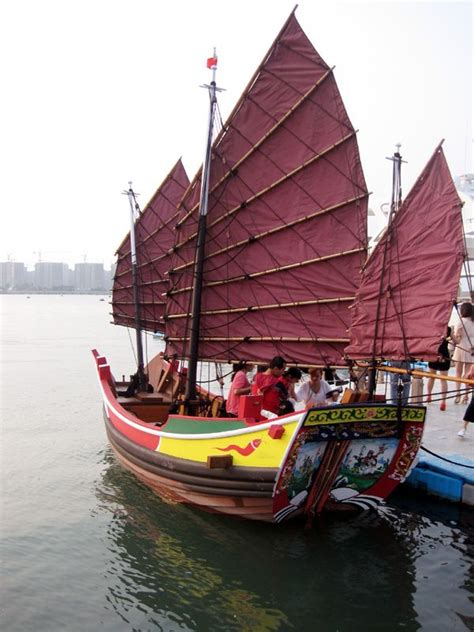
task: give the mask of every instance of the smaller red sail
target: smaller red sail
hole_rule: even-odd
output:
[[[169,262],[169,250],[173,247],[175,240],[175,226],[177,219],[177,206],[190,183],[180,159],[157,190],[135,223],[137,259],[137,269],[140,316],[140,325],[142,329],[150,331],[163,331],[164,327],[162,319],[165,308],[165,299],[163,295],[167,290]],[[112,300],[114,324],[127,326],[135,326],[135,310],[133,296],[130,244],[130,234],[128,234],[117,251],[117,265],[114,279]]]
[[[462,265],[465,258],[465,246],[461,211],[462,203],[458,195],[440,143],[369,259],[363,271],[362,281],[353,306],[350,333],[351,344],[344,350],[350,359],[380,358],[390,360],[400,360],[415,358],[429,361],[437,359],[437,348],[445,335],[458,287]]]

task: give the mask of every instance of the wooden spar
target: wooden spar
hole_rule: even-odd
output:
[[[285,308],[323,304],[345,302],[353,302],[355,298],[354,296],[350,296],[346,297],[340,297],[325,299],[317,299],[313,300],[284,303],[263,305],[216,310],[202,311],[201,314],[206,316],[236,313],[254,312],[259,310]],[[189,317],[188,311],[178,314],[168,315],[165,320],[169,320]]]
[[[353,203],[368,197],[370,193],[359,195],[326,208],[297,219],[289,223],[286,223],[251,237],[253,242],[268,236],[311,220],[322,215],[332,212]],[[249,242],[248,238],[207,254],[206,259],[225,253],[235,248],[243,246]],[[190,266],[193,262],[190,261],[173,269],[173,273]],[[220,220],[235,212],[236,209],[233,209],[218,219]],[[192,239],[194,235],[179,244],[182,246]],[[213,222],[208,226],[212,226],[218,222]],[[237,209],[239,211],[240,205]]]
[[[202,357],[199,362],[205,363],[206,362],[214,364],[217,362],[219,363],[238,364],[242,361],[238,359],[234,359],[226,357],[214,357],[210,358]],[[289,361],[286,363],[287,367],[293,366],[297,366],[304,367],[304,369],[316,368],[323,369],[327,368],[327,364],[321,363],[320,364],[296,363]],[[246,358],[246,362],[256,365],[261,364],[261,359]],[[331,368],[336,369],[347,369],[347,364],[330,364]],[[179,356],[178,354],[177,359],[186,359],[186,356]]]
[[[167,281],[169,280],[161,278],[163,279],[156,279],[152,281],[149,281],[141,283],[141,287],[153,286],[159,284],[163,283],[167,283]],[[121,285],[119,289],[121,290],[130,289],[133,287],[130,285]]]
[[[334,68],[334,66],[327,71],[286,113],[282,118],[278,120],[274,126],[250,148],[248,152],[241,157],[221,178],[215,185],[211,191],[213,193],[230,176],[249,157],[278,129],[279,129],[294,111],[311,96],[311,95],[332,72]],[[196,210],[198,205],[195,205],[177,224],[178,229]],[[226,124],[223,129],[227,130],[230,129],[231,125]],[[217,139],[213,146],[217,146]]]
[[[414,369],[414,370],[403,369],[384,365],[377,367],[377,370],[393,373],[404,374],[408,374],[415,377],[428,378],[437,379],[452,382],[469,384],[474,386],[474,380],[465,379],[452,376],[444,376],[436,373],[436,374]]]
[[[171,251],[167,251],[167,252],[152,259],[149,259],[145,262],[137,265],[137,269],[139,269],[143,268],[147,266],[152,266],[156,263],[157,263],[161,260],[169,256],[170,252]],[[129,273],[129,269],[127,269],[120,273],[115,275],[114,279],[118,279],[123,276],[127,275]],[[145,241],[144,239],[142,243],[146,242]]]
[[[113,317],[118,317],[122,319],[130,322],[130,326],[133,327],[134,325],[134,316],[127,315],[119,312],[114,314],[110,313],[109,315]],[[141,318],[141,322],[144,326],[148,324],[150,326],[150,330],[153,329],[154,331],[157,325],[156,320],[147,318],[142,316]],[[111,324],[117,324],[113,321],[111,321]]]
[[[271,184],[255,194],[209,224],[209,228],[211,228],[228,217],[237,212],[242,208],[242,204],[247,206],[284,182],[296,175],[304,169],[318,160],[357,134],[355,130],[354,130],[336,142],[300,165]],[[178,250],[192,240],[196,238],[197,233],[194,233],[181,243],[175,245],[174,250]],[[369,194],[365,194],[361,197],[365,197]]]
[[[140,304],[142,306],[149,306],[164,305],[167,303],[164,301],[159,301],[155,300],[157,301],[141,301]],[[114,306],[125,305],[133,305],[135,304],[131,301],[113,301],[110,303]]]
[[[293,269],[297,269],[311,264],[329,260],[339,257],[365,252],[365,248],[359,248],[350,250],[323,256],[300,262],[253,273],[246,275],[241,275],[227,279],[205,283],[203,287],[207,288],[245,280],[248,280],[276,272],[281,272]],[[192,287],[187,287],[169,291],[169,296],[174,295],[192,290]],[[170,275],[175,270],[169,270]]]
[[[283,337],[261,336],[224,337],[210,337],[202,336],[199,341],[212,342],[224,342],[228,341],[233,342],[289,342],[312,343],[318,343],[322,342],[333,343],[338,343],[349,344],[349,338],[322,338],[316,337],[312,338],[308,337]],[[187,342],[190,337],[167,337],[166,342]]]

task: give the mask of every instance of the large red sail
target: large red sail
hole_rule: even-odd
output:
[[[177,212],[178,203],[189,185],[189,180],[180,159],[160,186],[137,220],[135,227],[136,236],[138,291],[140,307],[140,325],[142,329],[150,331],[163,331],[163,317],[165,306],[165,300],[163,296],[167,289],[169,260],[168,252],[175,242],[175,225],[178,217]],[[135,326],[135,312],[133,297],[130,244],[130,235],[129,233],[117,250],[117,266],[114,278],[112,302],[114,322],[120,325]]]
[[[210,179],[199,348],[200,359],[232,360],[247,359],[263,363],[279,353],[289,362],[305,365],[341,365],[350,319],[348,307],[354,299],[366,253],[367,190],[361,166],[355,132],[348,118],[332,72],[313,47],[292,13],[213,145]],[[166,335],[169,351],[189,358],[189,315],[193,284],[200,183],[200,172],[182,201],[172,268],[166,315]]]
[[[347,355],[354,359],[380,358],[399,360],[414,358],[429,360],[436,360],[438,346],[445,335],[457,291],[465,251],[462,220],[461,204],[440,144],[434,153],[368,261],[352,312],[351,343],[346,350]]]

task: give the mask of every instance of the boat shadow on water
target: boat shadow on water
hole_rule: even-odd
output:
[[[106,537],[110,554],[105,573],[110,578],[106,609],[114,609],[118,617],[130,624],[142,626],[178,624],[187,629],[263,630],[326,629],[352,630],[363,624],[365,629],[378,629],[381,621],[390,621],[388,629],[418,630],[426,608],[422,601],[418,613],[416,594],[420,589],[420,558],[428,569],[435,563],[451,565],[462,560],[468,570],[469,540],[457,527],[452,514],[446,511],[441,516],[428,504],[427,516],[420,509],[415,513],[409,499],[399,495],[394,504],[357,515],[321,516],[310,530],[302,530],[297,521],[284,524],[278,531],[267,524],[203,513],[189,506],[164,503],[115,462],[109,449],[104,456],[105,469],[96,489],[100,513],[111,516],[106,522]],[[472,580],[466,570],[463,586],[466,604],[455,616],[461,630],[470,625],[468,602],[469,584]],[[431,611],[452,620],[451,607],[444,601],[442,607],[431,603]],[[441,544],[449,544],[448,550],[443,546],[444,563],[436,552]]]

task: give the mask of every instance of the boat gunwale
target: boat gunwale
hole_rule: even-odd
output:
[[[100,367],[111,368],[108,364],[97,365],[99,383],[106,408],[111,410],[120,420],[133,428],[158,437],[178,439],[197,440],[213,439],[227,437],[239,436],[245,434],[252,434],[263,430],[267,430],[274,426],[282,426],[296,423],[297,427],[301,424],[309,409],[305,409],[264,423],[259,422],[233,430],[217,432],[196,434],[174,433],[152,428],[138,417],[128,412],[117,400],[107,379],[100,374]],[[223,422],[227,422],[232,418],[202,417],[196,417],[181,415],[173,415],[174,419],[183,419],[201,421],[211,421],[216,423]],[[245,424],[245,421],[236,419],[235,421],[241,421]]]
[[[218,479],[222,481],[230,481],[252,482],[259,484],[275,484],[280,468],[233,465],[228,468],[208,468],[206,463],[189,459],[184,459],[156,451],[138,444],[118,431],[104,413],[104,418],[107,434],[112,444],[117,445],[128,454],[138,460],[142,467],[150,465],[168,472],[189,475],[199,475],[206,479]]]

